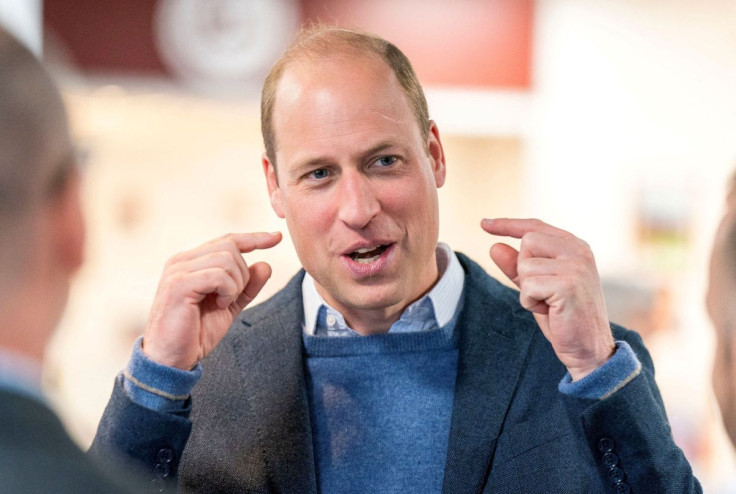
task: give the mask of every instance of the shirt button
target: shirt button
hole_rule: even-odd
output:
[[[599,450],[601,453],[605,453],[613,451],[614,447],[614,441],[609,438],[605,437],[599,440],[598,446]]]
[[[174,454],[172,450],[168,448],[164,448],[158,451],[157,458],[158,462],[166,464],[173,462]]]
[[[614,489],[617,494],[630,494],[631,490],[629,485],[627,483],[623,482],[622,483],[616,484],[615,489]]]
[[[624,475],[623,471],[619,468],[618,467],[614,467],[609,470],[608,474],[609,478],[613,484],[618,484],[622,483],[624,479]]]
[[[337,320],[335,316],[331,314],[329,314],[326,319],[328,326],[335,326]]]
[[[618,465],[619,460],[616,454],[612,452],[609,452],[604,454],[602,460],[604,465],[609,468],[613,467]]]
[[[157,478],[152,479],[152,484],[156,492],[160,492],[161,493],[165,492],[165,487],[164,480],[161,478]]]
[[[159,478],[166,478],[170,475],[171,471],[171,470],[168,464],[159,463],[155,465],[154,470],[155,475]]]

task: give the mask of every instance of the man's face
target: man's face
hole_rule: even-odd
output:
[[[716,348],[712,376],[713,386],[726,430],[732,442],[736,445],[736,310],[733,302],[736,295],[736,283],[730,263],[735,262],[728,259],[728,229],[736,219],[736,209],[725,214],[717,233],[710,261],[710,268],[706,301],[707,309],[716,331]]]
[[[438,234],[438,206],[437,189],[445,180],[445,164],[437,128],[432,124],[428,139],[424,140],[407,100],[390,68],[377,57],[335,55],[316,61],[298,63],[289,67],[282,77],[276,95],[273,122],[276,140],[277,181],[274,168],[264,155],[264,163],[272,204],[278,215],[285,218],[297,253],[303,266],[314,278],[319,292],[328,303],[343,313],[349,322],[368,317],[377,321],[395,318],[402,309],[429,289],[437,278],[435,251]]]

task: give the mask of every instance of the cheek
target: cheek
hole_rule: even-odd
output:
[[[713,388],[719,404],[722,410],[726,409],[730,406],[735,406],[731,402],[736,394],[736,361],[733,360],[733,350],[736,350],[731,342],[725,341],[719,336],[716,347],[713,366],[712,377]],[[730,344],[730,348],[726,346]]]
[[[303,244],[304,248],[309,249],[311,245],[320,243],[326,236],[331,224],[331,217],[329,201],[325,198],[315,195],[307,197],[297,197],[291,196],[283,202],[286,222],[293,241],[297,246]]]
[[[426,213],[436,210],[438,206],[437,188],[434,184],[434,180],[431,174],[428,172],[418,177],[416,175],[399,183],[391,184],[382,196],[381,202],[384,209],[388,209],[394,211],[400,211],[418,218],[418,213]]]

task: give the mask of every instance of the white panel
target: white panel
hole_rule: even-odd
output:
[[[40,57],[42,53],[42,44],[43,40],[42,29],[42,0],[0,0],[0,24],[11,32],[31,49],[36,55]]]

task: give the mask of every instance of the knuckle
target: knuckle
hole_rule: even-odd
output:
[[[519,279],[523,281],[533,270],[533,263],[531,259],[525,259],[518,262],[517,267],[517,272]]]
[[[523,297],[527,296],[528,293],[533,285],[532,281],[528,278],[520,277],[518,281],[519,288],[520,292],[520,296]]]
[[[521,248],[526,249],[533,248],[538,245],[540,238],[540,234],[536,232],[527,232],[522,236],[521,241]]]
[[[231,245],[231,246],[235,246],[236,242],[236,234],[232,232],[229,232],[221,237],[219,240],[224,241]]]
[[[173,272],[169,276],[165,278],[164,287],[168,286],[167,292],[171,292],[173,288],[181,285],[185,281],[186,273],[180,272]]]
[[[228,266],[232,261],[232,253],[226,250],[219,250],[213,255],[216,259],[218,265],[222,267]]]
[[[183,258],[183,253],[177,253],[169,258],[165,263],[165,269],[169,269],[175,266],[181,262]]]

